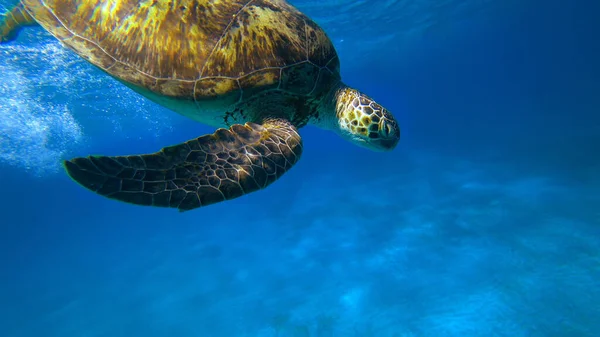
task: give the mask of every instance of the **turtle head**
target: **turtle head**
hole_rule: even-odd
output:
[[[377,151],[386,151],[393,150],[399,141],[400,137],[400,130],[397,122],[393,115],[386,109],[377,103],[371,98],[355,89],[344,87],[337,91],[335,98],[335,104],[338,132],[346,139],[358,145]]]

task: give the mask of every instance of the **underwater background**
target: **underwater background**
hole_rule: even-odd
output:
[[[370,95],[398,116],[403,137],[393,153],[376,153],[353,146],[333,134],[310,126],[300,130],[306,147],[301,161],[277,182],[266,189],[241,198],[184,213],[175,210],[133,206],[100,197],[70,181],[60,166],[61,159],[90,154],[116,155],[151,152],[213,131],[145,100],[74,55],[38,27],[23,30],[17,41],[0,47],[0,337],[236,336],[241,337],[576,336],[600,336],[600,26],[598,1],[519,0],[297,0],[291,2],[323,26],[339,51],[345,81]],[[2,13],[15,1],[0,0]]]

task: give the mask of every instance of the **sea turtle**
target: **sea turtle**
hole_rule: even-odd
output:
[[[392,114],[368,96],[346,85],[341,81],[338,55],[326,33],[312,20],[284,0],[22,0],[0,21],[0,42],[13,41],[22,26],[38,24],[80,56],[145,97],[194,120],[218,128],[215,132],[150,154],[122,156],[89,156],[64,161],[64,167],[71,178],[86,188],[106,197],[134,204],[175,208],[184,211],[235,198],[266,187],[280,177],[298,161],[302,152],[302,141],[297,129],[309,124],[333,131],[355,144],[379,151],[392,150],[399,141],[400,129]]]

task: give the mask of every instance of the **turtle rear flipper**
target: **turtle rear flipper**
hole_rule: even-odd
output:
[[[27,12],[24,7],[22,3],[19,3],[10,11],[1,15],[0,18],[0,43],[8,42],[13,40],[17,38],[18,33],[23,27],[37,24],[35,21]]]
[[[156,153],[150,154],[112,157],[104,156],[77,158],[65,162],[65,167],[69,175],[81,185],[99,194],[109,198],[140,205],[178,208],[180,212],[239,197],[243,195],[266,187],[284,174],[299,160],[302,150],[302,141],[295,127],[285,120],[276,119],[267,121],[262,124],[248,123],[244,125],[236,124],[227,129],[219,129],[213,134],[203,136],[178,145],[167,147]]]

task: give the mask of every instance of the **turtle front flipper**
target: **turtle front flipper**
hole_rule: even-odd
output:
[[[302,142],[296,128],[286,120],[266,120],[262,125],[253,123],[237,124],[227,129],[219,129],[213,134],[205,135],[178,145],[167,147],[156,153],[151,154],[109,157],[105,156],[93,156],[65,161],[65,167],[69,175],[77,182],[88,189],[109,198],[140,205],[178,208],[182,211],[188,210],[239,197],[245,194],[264,188],[279,178],[299,160],[302,150]]]
[[[28,14],[24,7],[23,3],[19,3],[10,11],[1,15],[0,18],[0,43],[8,42],[14,40],[22,27],[26,26],[35,25],[36,23],[32,16]]]

